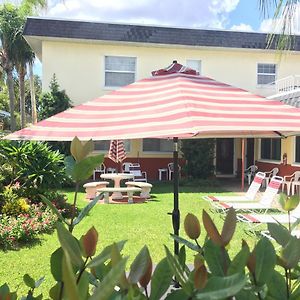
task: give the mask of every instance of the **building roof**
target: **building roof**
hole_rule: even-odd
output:
[[[194,29],[167,27],[104,23],[83,21],[63,20],[59,20],[43,18],[28,18],[24,30],[25,37],[41,37],[56,38],[105,41],[141,43],[162,44],[173,45],[215,47],[236,48],[259,49],[265,49],[267,44],[267,34],[263,33],[229,31],[221,30],[214,30]],[[300,51],[300,36],[296,36],[294,51]]]

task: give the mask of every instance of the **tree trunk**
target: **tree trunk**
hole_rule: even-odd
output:
[[[11,116],[10,117],[10,127],[11,131],[15,131],[16,129],[16,122],[14,114],[15,110],[15,99],[14,86],[14,82],[13,78],[12,69],[10,68],[6,70],[7,76],[7,84],[9,96],[9,100],[10,112]]]
[[[33,68],[33,62],[31,62],[28,64],[29,68],[29,74],[30,86],[31,102],[32,118],[32,122],[33,124],[37,123],[37,115],[36,106],[35,89],[34,81]]]
[[[21,128],[24,128],[26,124],[26,120],[25,105],[25,71],[26,73],[25,65],[21,65],[19,68],[19,85],[20,103],[20,108],[21,124]]]

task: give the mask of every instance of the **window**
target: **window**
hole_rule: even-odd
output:
[[[264,138],[262,139],[261,140],[261,158],[263,159],[276,160],[280,161],[281,159],[281,139],[279,138]]]
[[[108,152],[109,150],[110,144],[110,140],[106,140],[104,141],[95,141],[94,144],[95,151],[97,151]],[[130,140],[124,140],[125,151],[128,152],[130,152],[131,146]]]
[[[276,80],[276,64],[260,64],[260,62],[257,66],[257,84],[260,85],[266,85],[272,83]]]
[[[151,138],[153,139],[143,139],[143,151],[146,152],[172,152],[173,150],[173,140],[159,139]]]
[[[295,141],[295,162],[300,163],[300,136],[296,136]]]
[[[135,80],[136,62],[136,58],[132,57],[112,56],[105,56],[105,87],[119,87],[127,85],[134,82]]]
[[[196,60],[188,59],[186,62],[186,66],[195,70],[201,74],[201,60]]]

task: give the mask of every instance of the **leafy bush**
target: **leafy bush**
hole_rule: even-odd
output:
[[[42,193],[47,190],[53,188],[58,188],[66,181],[67,177],[65,173],[64,164],[63,165],[64,156],[57,151],[53,151],[46,143],[36,142],[22,142],[4,141],[0,141],[0,154],[6,159],[6,164],[10,166],[11,171],[8,178],[5,180],[11,183],[20,182],[20,189],[19,194],[32,200],[40,201],[38,194]]]
[[[57,216],[51,211],[51,209],[42,204],[33,204],[29,206],[27,213],[19,214],[18,216],[0,215],[0,247],[4,249],[14,248],[18,248],[22,244],[26,242],[31,241],[37,237],[37,234],[51,232],[53,229],[57,220]]]
[[[26,202],[29,201],[25,198],[20,197],[12,201],[7,201],[3,206],[1,212],[2,214],[16,216],[21,215],[19,214],[28,212],[30,207],[28,203]]]
[[[213,161],[214,157],[215,139],[197,139],[193,140],[183,140],[181,146],[181,150],[186,161],[186,165],[184,167],[184,172],[191,178],[206,179],[212,176],[214,171],[214,166]]]

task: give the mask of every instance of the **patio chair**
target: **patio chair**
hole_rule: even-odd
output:
[[[106,169],[106,167],[104,163],[103,162],[100,166],[95,168],[93,172],[93,179],[95,182],[96,178],[97,173],[100,174],[100,175],[105,173]]]
[[[122,169],[124,172],[125,173],[129,173],[129,167],[133,165],[131,162],[126,162],[122,164]]]
[[[250,202],[255,201],[255,199],[263,181],[265,177],[265,173],[261,172],[258,172],[255,176],[251,184],[248,189],[248,190],[245,194],[236,196],[204,196],[203,199],[210,202],[212,201],[219,202],[217,201],[224,202]]]
[[[300,178],[300,171],[297,171],[293,173],[294,174],[284,176],[283,178],[282,188],[282,192],[283,192],[285,187],[286,187],[287,193],[288,196],[292,192],[292,196],[293,195],[295,194],[295,185],[293,185],[294,182],[298,182]],[[292,191],[291,190],[291,186],[292,187]]]
[[[266,176],[262,184],[264,187],[268,186],[269,183],[272,177],[276,176],[278,174],[279,170],[276,166],[275,168],[274,168],[271,170],[267,172],[265,172]]]
[[[290,212],[290,218],[289,218],[287,213],[273,214],[259,214],[255,213],[247,214],[237,214],[237,219],[242,222],[247,223],[252,230],[253,230],[263,224],[272,223],[278,223],[285,224],[290,223],[292,224],[296,222],[300,217],[300,205],[298,205],[294,210]]]
[[[248,185],[250,185],[252,180],[253,177],[254,179],[255,175],[255,174],[258,169],[259,168],[255,165],[253,165],[249,166],[244,172],[245,176],[245,179],[249,180],[248,181]]]
[[[174,164],[172,163],[168,163],[168,179],[171,180],[172,180],[173,175],[174,171]],[[181,168],[178,164],[179,177],[180,176],[180,172]]]
[[[260,211],[267,212],[267,210],[272,209],[276,209],[271,206],[272,202],[277,194],[281,184],[283,180],[283,178],[278,176],[274,176],[271,180],[267,187],[267,188],[263,194],[262,198],[257,202],[240,203],[234,202],[213,202],[211,203],[214,207],[222,212],[226,212],[228,208],[234,208],[235,210],[248,211]]]
[[[129,166],[129,173],[134,175],[133,181],[140,182],[147,182],[147,173],[141,171],[139,163],[135,165]]]

